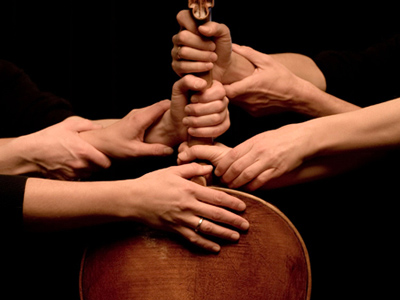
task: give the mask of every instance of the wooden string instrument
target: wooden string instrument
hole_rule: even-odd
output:
[[[298,231],[286,216],[274,206],[261,199],[249,194],[234,190],[217,187],[209,187],[220,190],[239,198],[247,204],[247,208],[243,215],[250,223],[249,232],[242,234],[239,243],[219,242],[223,247],[219,254],[210,254],[192,245],[182,238],[170,233],[157,231],[138,224],[117,224],[105,227],[100,236],[87,249],[82,259],[80,277],[80,292],[81,300],[120,300],[124,299],[159,300],[198,300],[203,299],[214,300],[260,300],[265,299],[288,300],[309,300],[311,293],[311,269],[307,249]],[[200,18],[202,22],[209,19],[209,8],[214,5],[214,1],[189,0],[189,7],[193,12],[193,16]],[[202,78],[207,78],[212,82],[210,74],[201,74]],[[195,143],[212,141],[194,139]]]

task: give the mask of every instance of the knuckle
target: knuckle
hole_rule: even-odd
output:
[[[222,210],[221,209],[217,209],[213,211],[211,217],[212,215],[212,220],[217,221],[221,220],[223,216]]]
[[[189,236],[188,235],[188,239],[191,243],[199,245],[200,244],[200,240],[199,236],[198,236],[194,234]]]
[[[204,233],[211,233],[213,230],[213,224],[210,222],[203,222],[201,227],[200,230]]]
[[[218,124],[222,123],[223,119],[224,118],[220,115],[222,114],[213,114],[210,118],[212,123],[214,124]]]
[[[244,170],[242,173],[242,177],[246,180],[248,181],[252,179],[253,179],[254,175],[252,174],[254,173],[249,170]]]
[[[232,172],[235,174],[241,173],[242,171],[242,167],[238,164],[233,164],[231,167]]]

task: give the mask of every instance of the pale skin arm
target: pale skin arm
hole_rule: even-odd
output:
[[[362,156],[354,155],[354,160],[349,166],[353,167],[371,157],[381,154],[380,150],[399,147],[400,139],[400,98],[387,102],[350,112],[315,119],[302,123],[288,125],[278,129],[262,133],[244,142],[231,150],[218,151],[216,147],[208,146],[208,148],[189,148],[179,155],[180,161],[187,161],[194,157],[203,158],[208,157],[216,167],[215,174],[231,187],[238,187],[246,185],[248,189],[253,190],[263,187],[268,187],[269,181],[273,187],[273,180],[280,186],[279,180],[285,178],[299,180],[301,175],[304,179],[328,175],[342,170],[343,166],[337,163],[342,158],[338,154],[350,156],[354,153],[362,153]],[[371,153],[365,153],[366,149]]]
[[[70,117],[62,122],[34,133],[16,138],[1,139],[0,154],[0,174],[17,175],[31,173],[50,178],[63,179],[71,179],[80,178],[88,176],[97,169],[109,167],[111,162],[106,156],[91,145],[80,138],[78,134],[84,131],[99,129],[99,126],[94,124],[90,121],[79,117]]]
[[[184,166],[173,167],[152,172],[134,180],[99,182],[74,182],[56,181],[33,178],[28,179],[25,192],[23,209],[24,225],[27,230],[53,230],[66,229],[120,221],[131,221],[143,223],[154,228],[178,233],[194,244],[213,252],[217,252],[221,249],[217,243],[210,240],[208,236],[214,236],[231,241],[237,241],[240,236],[240,231],[248,229],[249,223],[238,215],[225,209],[229,208],[235,211],[241,211],[245,210],[245,204],[240,200],[225,193],[207,188],[191,182],[188,178],[209,174],[213,169],[209,166],[203,166],[196,164],[189,164]],[[201,217],[205,218],[198,233],[194,231]],[[235,229],[224,228],[222,224],[228,225]]]
[[[356,110],[361,108],[324,92],[308,81],[297,76],[284,66],[270,56],[254,50],[248,47],[233,45],[233,50],[253,63],[256,67],[255,72],[242,80],[225,86],[228,96],[232,103],[241,107],[254,116],[261,116],[269,114],[271,108],[277,107],[286,110],[296,112],[314,117],[319,117]]]
[[[274,54],[269,54],[273,59],[278,62],[284,66],[294,74],[299,77],[311,83],[322,91],[326,91],[326,80],[324,75],[313,60],[309,57],[301,54],[295,53],[278,53]]]
[[[209,22],[197,28],[188,11],[182,11],[177,16],[178,22],[183,29],[173,37],[174,46],[171,52],[172,58],[172,66],[176,73],[181,76],[188,73],[211,70],[215,79],[223,83],[231,103],[242,108],[252,115],[257,117],[284,110],[294,111],[314,117],[319,117],[354,110],[360,108],[350,103],[322,92],[326,89],[325,77],[314,62],[308,56],[292,53],[288,53],[269,55],[264,54],[247,47],[241,47],[232,43],[229,28],[222,24],[214,22]],[[201,36],[212,37],[214,41],[206,40]]]

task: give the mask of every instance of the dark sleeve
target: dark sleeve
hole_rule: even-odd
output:
[[[319,54],[314,60],[325,76],[327,84],[327,92],[355,104],[363,107],[400,97],[400,38],[400,34],[393,37],[362,51],[326,51]]]
[[[0,137],[14,137],[34,132],[59,122],[72,115],[73,111],[70,103],[67,101],[50,93],[40,91],[25,72],[9,62],[0,60]]]
[[[23,213],[22,211],[25,188],[27,177],[19,176],[4,175],[0,175],[0,188],[1,192],[0,197],[1,198],[0,203],[1,220],[0,223],[2,229],[7,228],[11,231],[19,230],[22,229]]]

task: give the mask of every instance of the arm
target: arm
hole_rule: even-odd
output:
[[[311,83],[322,91],[326,91],[326,80],[324,75],[315,62],[309,57],[301,54],[293,53],[278,53],[269,55],[275,60],[284,66],[294,74],[299,77]]]
[[[228,100],[225,96],[225,89],[216,81],[210,89],[206,89],[206,81],[191,75],[187,75],[174,84],[172,91],[171,101],[165,100],[145,108],[133,110],[122,119],[104,128],[97,130],[82,132],[81,137],[102,152],[112,158],[124,158],[154,155],[168,155],[173,153],[172,147],[186,140],[188,133],[194,136],[203,137],[217,137],[226,131],[229,127]],[[192,103],[188,105],[189,91],[198,91],[192,98]]]
[[[84,141],[79,137],[79,133],[83,131],[97,129],[98,127],[88,120],[77,117],[71,117],[62,122],[32,134],[27,135],[16,138],[2,139],[2,143],[0,147],[0,174],[6,174],[13,175],[33,173],[49,178],[66,179],[71,179],[87,177],[92,172],[99,168],[106,168],[110,165],[110,161],[106,156]]]
[[[198,185],[186,179],[195,176],[208,174],[212,169],[208,166],[202,166],[195,164],[189,164],[184,166],[174,167],[153,172],[134,180],[99,182],[66,182],[29,178],[26,185],[23,211],[25,228],[31,230],[53,230],[86,226],[111,222],[126,221],[141,222],[154,228],[174,232],[180,234],[195,244],[211,251],[218,252],[221,247],[207,237],[212,235],[235,242],[239,237],[238,231],[247,230],[249,225],[247,221],[241,217],[223,208],[241,211],[245,209],[245,204],[238,199],[221,192],[212,190]],[[201,234],[194,232],[199,220],[199,215],[206,219],[200,228]],[[236,229],[224,228],[221,224],[229,225]]]
[[[249,48],[232,45],[229,29],[224,25],[213,22],[209,22],[197,28],[196,24],[188,11],[183,11],[178,14],[177,19],[183,30],[173,37],[174,47],[171,52],[173,60],[172,67],[178,75],[194,72],[200,72],[212,70],[214,78],[222,82],[225,86],[228,97],[232,103],[241,107],[252,115],[261,116],[269,114],[276,107],[309,115],[314,117],[328,115],[357,109],[357,106],[322,92],[326,87],[325,79],[323,74],[312,60],[305,56],[297,54],[279,54],[270,56],[260,53]],[[214,42],[203,40],[201,36],[213,37]]]
[[[312,117],[317,117],[335,114],[359,109],[359,107],[324,92],[308,81],[297,76],[282,64],[278,62],[270,56],[254,50],[252,48],[234,45],[234,51],[251,61],[256,67],[255,72],[251,75],[242,80],[226,86],[227,95],[230,99],[232,103],[241,107],[254,116],[261,116],[266,115],[275,107],[308,115]]]
[[[179,156],[180,160],[187,161],[194,157],[210,159],[216,166],[215,174],[231,187],[239,187],[244,185],[251,190],[266,187],[282,186],[294,181],[300,182],[344,171],[381,154],[381,150],[398,147],[400,140],[400,98],[394,100],[351,112],[318,118],[303,123],[287,125],[278,129],[265,132],[255,136],[232,149],[214,150],[217,148],[198,148],[202,146],[192,147]],[[344,167],[337,162],[344,158],[343,154],[353,159],[350,164]]]

